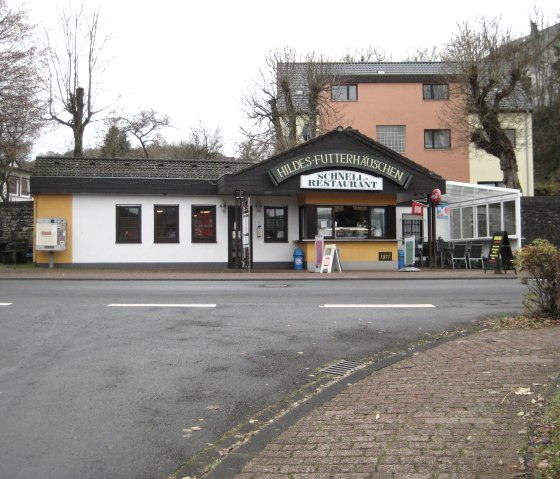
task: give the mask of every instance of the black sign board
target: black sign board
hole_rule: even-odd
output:
[[[488,257],[486,263],[485,270],[488,268],[496,270],[504,269],[505,272],[509,268],[513,269],[513,255],[506,230],[501,232],[497,232],[493,234]]]

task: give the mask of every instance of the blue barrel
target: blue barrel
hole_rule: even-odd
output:
[[[297,270],[302,270],[303,268],[304,253],[302,249],[297,247],[294,251],[293,255],[294,263],[294,269]]]
[[[398,268],[399,270],[404,268],[405,266],[405,254],[404,250],[399,249],[398,252]]]

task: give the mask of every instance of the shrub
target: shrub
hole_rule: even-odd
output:
[[[532,244],[525,246],[517,252],[514,264],[517,270],[526,274],[522,276],[522,282],[527,285],[529,291],[524,300],[525,307],[533,314],[557,315],[560,311],[560,250],[546,239],[536,239]]]

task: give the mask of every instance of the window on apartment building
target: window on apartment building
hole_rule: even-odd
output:
[[[216,205],[193,205],[192,208],[191,218],[192,222],[192,243],[207,243],[216,242]]]
[[[10,196],[19,196],[20,184],[20,178],[16,176],[10,176],[8,180],[8,191]]]
[[[451,143],[450,130],[424,130],[424,149],[448,149],[451,147]]]
[[[405,152],[405,126],[387,125],[388,126],[383,125],[381,126],[377,126],[377,140],[378,142],[399,153]]]
[[[423,100],[447,100],[449,97],[448,84],[423,84]]]
[[[116,243],[141,243],[141,205],[116,205]]]
[[[28,197],[30,196],[30,182],[29,178],[26,178],[22,177],[21,180],[21,196]]]
[[[505,129],[504,131],[511,143],[513,148],[516,148],[516,130],[514,129]]]
[[[154,243],[179,243],[179,205],[154,205]]]
[[[287,207],[264,207],[264,238],[265,242],[287,242],[288,235],[287,234]]]
[[[331,89],[331,99],[334,101],[357,101],[357,85],[333,85]]]

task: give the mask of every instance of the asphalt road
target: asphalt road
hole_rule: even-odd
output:
[[[0,418],[0,477],[14,479],[36,477],[43,479],[164,478],[221,434],[310,380],[321,366],[338,359],[357,359],[493,315],[520,311],[525,288],[517,280],[496,278],[489,281],[464,280],[428,281],[402,280],[388,281],[183,281],[0,281]]]

